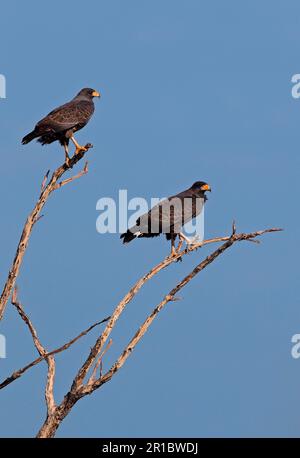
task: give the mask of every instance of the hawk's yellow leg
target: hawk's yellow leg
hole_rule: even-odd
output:
[[[69,152],[68,150],[68,146],[65,142],[64,144],[65,156],[65,162],[67,165],[68,167],[70,164],[70,158],[68,152]]]
[[[76,151],[75,149],[75,154],[79,154],[78,153],[83,151],[87,151],[87,149],[83,146],[79,145],[79,144],[76,140],[73,135],[70,138],[74,145],[75,145]]]

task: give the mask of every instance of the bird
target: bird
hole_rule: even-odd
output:
[[[203,181],[196,181],[191,187],[175,195],[169,197],[163,200],[153,207],[149,212],[142,215],[136,220],[136,224],[120,236],[124,244],[128,243],[137,238],[145,238],[158,236],[161,234],[165,234],[167,240],[171,240],[171,256],[176,255],[175,242],[177,235],[182,243],[184,240],[189,246],[194,241],[189,239],[182,233],[182,227],[188,222],[200,214],[203,209],[205,201],[207,200],[206,191],[211,191],[210,185]]]
[[[22,140],[23,145],[27,144],[35,139],[43,145],[52,143],[58,140],[63,147],[64,147],[66,164],[69,165],[70,158],[68,146],[70,140],[75,144],[75,154],[76,154],[87,149],[79,144],[74,137],[74,133],[84,127],[89,121],[94,112],[94,108],[93,97],[100,97],[100,93],[94,89],[88,88],[84,88],[69,102],[55,109],[37,123],[33,131],[26,135]]]

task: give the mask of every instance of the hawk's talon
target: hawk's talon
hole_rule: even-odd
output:
[[[190,239],[183,234],[181,233],[180,232],[179,236],[181,240],[186,242],[186,249],[187,251],[191,251],[196,244],[199,243],[199,236],[195,236],[194,238]]]
[[[178,254],[176,249],[174,248],[176,247],[172,247],[171,252],[168,257],[171,258],[178,256],[176,255]]]
[[[82,152],[84,152],[88,151],[88,148],[81,146],[77,147],[76,146],[75,155],[76,155]]]
[[[199,242],[200,244],[200,237],[198,236],[196,236],[192,239],[190,239],[190,243],[188,244],[191,248],[198,244]]]

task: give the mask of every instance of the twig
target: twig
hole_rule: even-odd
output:
[[[41,185],[41,191],[43,191],[45,187],[47,181],[50,173],[50,168],[45,175]]]
[[[57,189],[79,178],[88,173],[88,162],[86,161],[85,165],[82,171],[81,171],[76,175],[74,176],[57,183],[55,187],[55,189]]]
[[[85,147],[85,149],[73,155],[68,166],[66,162],[55,170],[48,184],[46,186],[47,174],[44,178],[40,195],[34,208],[29,215],[25,223],[15,256],[5,284],[0,299],[0,321],[3,317],[5,308],[16,282],[27,246],[35,223],[38,221],[40,213],[52,192],[62,186],[57,186],[59,179],[79,161],[83,158],[86,153],[92,146],[89,142]]]
[[[26,314],[21,304],[18,300],[18,289],[16,286],[13,291],[11,303],[14,305],[18,312],[20,316],[27,326],[31,334],[33,341],[35,347],[40,355],[40,356],[44,356],[46,352],[46,351],[39,340],[37,333],[30,320]]]
[[[100,366],[100,377],[102,374],[102,366],[103,358],[105,354],[108,350],[112,344],[112,339],[110,339],[106,347],[103,351],[98,358],[96,362],[92,373],[87,383],[87,385],[91,385],[95,382],[96,378],[96,375],[98,367]]]

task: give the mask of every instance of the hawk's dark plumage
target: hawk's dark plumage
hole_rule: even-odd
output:
[[[136,238],[143,237],[154,237],[165,233],[167,240],[172,240],[172,248],[177,235],[179,235],[189,241],[181,232],[183,226],[192,219],[200,214],[206,199],[205,192],[211,190],[209,185],[201,180],[193,184],[190,188],[176,195],[169,197],[153,207],[149,212],[143,215],[136,221],[136,225],[129,229],[121,235],[124,243],[128,243]]]
[[[45,117],[37,123],[33,131],[31,132],[22,139],[22,144],[26,144],[36,138],[43,144],[49,144],[55,141],[59,141],[65,148],[67,156],[67,147],[71,138],[73,140],[77,149],[79,145],[74,140],[73,134],[84,127],[88,122],[93,114],[94,108],[93,97],[101,95],[98,92],[90,88],[84,88],[69,102],[53,110]]]

